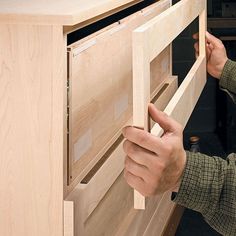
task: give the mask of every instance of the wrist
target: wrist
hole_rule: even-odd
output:
[[[171,191],[176,192],[178,192],[181,184],[184,171],[184,170],[186,166],[187,158],[185,150],[183,150],[181,157],[181,159],[179,167],[179,171],[177,181],[174,186],[171,190]]]
[[[228,58],[225,58],[221,61],[223,62],[219,65],[218,70],[217,77],[216,78],[220,80],[222,74],[226,63],[228,60]]]

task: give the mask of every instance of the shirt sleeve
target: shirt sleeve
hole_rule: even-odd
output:
[[[199,212],[203,215],[205,219],[215,230],[224,235],[236,235],[236,155],[232,154],[225,160],[218,157],[210,157],[204,154],[187,152],[187,163],[182,177],[182,181],[178,193],[171,199],[176,203]]]
[[[233,60],[228,60],[225,65],[223,69],[223,71],[220,78],[219,85],[222,90],[228,93],[228,94],[234,102],[235,104],[236,102],[236,62],[232,61]]]

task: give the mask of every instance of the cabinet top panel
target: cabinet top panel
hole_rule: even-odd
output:
[[[14,24],[18,23],[22,24],[35,24],[58,25],[74,25],[108,13],[108,12],[117,11],[121,8],[125,8],[126,6],[134,4],[141,1],[135,0],[39,0],[0,0],[0,24]]]

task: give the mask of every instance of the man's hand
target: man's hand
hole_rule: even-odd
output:
[[[125,162],[125,170],[124,175],[127,182],[130,186],[140,192],[144,196],[149,196],[154,195],[178,188],[183,171],[185,167],[186,159],[186,154],[182,142],[183,136],[182,132],[183,130],[180,124],[175,121],[162,112],[157,110],[153,104],[149,104],[149,112],[153,120],[159,124],[164,131],[164,133],[161,138],[153,135],[148,132],[132,127],[125,127],[123,130],[123,134],[126,139],[124,143],[124,150],[127,155]]]
[[[210,75],[218,79],[220,79],[224,66],[228,59],[225,48],[222,42],[222,41],[210,34],[211,33],[206,32],[206,44],[207,64],[207,70]],[[199,44],[197,41],[194,46],[196,55],[197,58],[199,54]],[[194,33],[193,38],[197,40],[199,39],[199,35]]]

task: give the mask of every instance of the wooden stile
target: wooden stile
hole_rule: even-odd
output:
[[[168,115],[173,117],[184,126],[191,114],[205,84],[206,78],[205,42],[206,22],[206,0],[182,0],[161,14],[135,30],[133,33],[133,102],[133,126],[141,128],[145,130],[149,130],[148,104],[150,101],[150,62],[160,54],[197,16],[199,16],[200,50],[200,56],[190,71],[185,80],[165,110]],[[134,209],[145,209],[145,198],[134,189]],[[160,135],[162,132],[158,125],[155,125],[152,131],[155,135]],[[182,110],[184,106],[185,110],[183,112]],[[179,21],[179,25],[175,23]],[[195,82],[197,78],[199,82]]]

